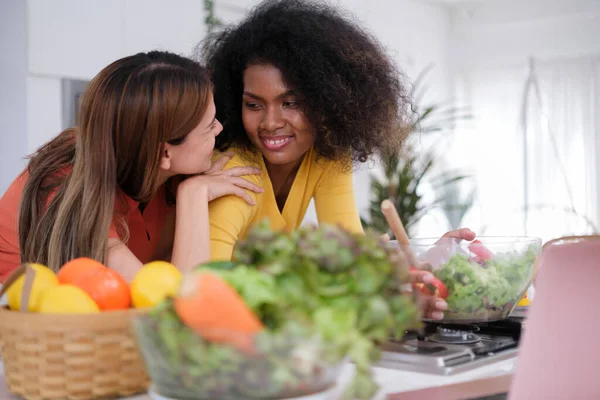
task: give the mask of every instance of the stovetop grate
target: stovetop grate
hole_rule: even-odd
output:
[[[516,356],[521,332],[521,322],[517,318],[508,320],[465,326],[450,326],[445,324],[427,323],[422,333],[409,332],[401,342],[390,341],[383,346],[382,358],[379,364],[384,367],[404,370],[446,375],[465,371]],[[461,344],[432,342],[430,338],[440,331],[440,327],[444,329],[455,328],[478,336],[478,341],[474,343]]]

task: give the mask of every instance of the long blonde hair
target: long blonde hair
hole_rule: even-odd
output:
[[[54,139],[40,148],[31,158],[27,170],[29,177],[22,195],[18,225],[21,262],[40,262],[55,270],[71,259],[86,256],[104,263],[110,225],[114,221],[122,238],[128,239],[128,228],[114,206],[120,192],[141,203],[148,202],[157,192],[161,184],[159,177],[160,154],[165,142],[180,144],[199,122],[206,110],[211,97],[212,86],[206,69],[192,60],[167,52],[153,51],[123,58],[114,62],[102,70],[90,83],[83,97],[78,127],[65,130]]]

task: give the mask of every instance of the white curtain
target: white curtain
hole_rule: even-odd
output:
[[[476,119],[461,131],[453,152],[458,161],[470,166],[476,171],[478,188],[478,201],[466,220],[467,224],[488,235],[533,235],[548,239],[562,235],[591,233],[598,224],[599,210],[598,202],[600,153],[600,59],[591,57],[577,60],[534,61],[534,72],[532,76],[526,67],[473,72],[462,76],[464,100],[471,106]],[[539,89],[539,97],[530,89],[527,103],[524,95],[528,77],[532,77]]]

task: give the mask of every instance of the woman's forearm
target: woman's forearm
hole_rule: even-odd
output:
[[[199,187],[180,187],[178,192],[176,210],[175,232],[171,262],[183,272],[189,271],[194,267],[210,259],[210,237],[208,207],[208,189],[204,186]]]

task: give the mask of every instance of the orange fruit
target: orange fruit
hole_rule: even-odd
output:
[[[64,264],[58,272],[57,276],[59,283],[64,284],[72,284],[76,278],[80,275],[85,272],[94,271],[100,270],[106,268],[103,264],[95,260],[85,257],[81,257],[72,260]]]
[[[120,274],[106,267],[100,268],[93,267],[88,270],[78,274],[73,279],[71,284],[83,289],[95,302],[102,311],[124,309],[129,308],[131,303],[131,298],[129,285]]]

